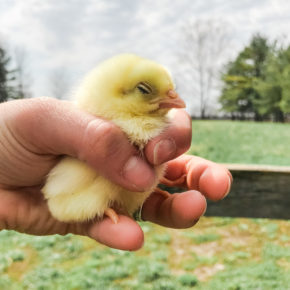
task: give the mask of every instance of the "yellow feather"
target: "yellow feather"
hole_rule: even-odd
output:
[[[130,141],[142,149],[149,140],[162,132],[167,126],[167,113],[169,109],[159,108],[160,102],[166,98],[168,91],[174,89],[173,81],[164,67],[149,60],[130,54],[115,56],[101,64],[85,77],[76,93],[75,99],[78,107],[93,114],[113,121],[126,133]],[[65,157],[52,169],[47,178],[45,186],[42,190],[48,202],[49,209],[54,217],[62,221],[84,221],[97,217],[102,218],[105,210],[113,204],[117,204],[130,214],[134,213],[144,202],[157,185],[159,180],[164,175],[165,167],[161,165],[156,168],[158,179],[151,189],[142,193],[131,192],[98,175],[95,171],[86,164],[70,157]],[[144,88],[150,91],[144,93]]]

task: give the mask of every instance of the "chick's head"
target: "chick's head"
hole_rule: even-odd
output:
[[[125,54],[114,57],[106,61],[88,76],[84,83],[85,90],[81,93],[82,97],[81,101],[86,98],[90,104],[90,108],[86,108],[93,112],[93,106],[99,110],[103,110],[103,115],[107,117],[130,117],[147,115],[156,116],[163,116],[172,108],[184,108],[185,104],[175,91],[174,84],[170,75],[164,67],[152,61],[130,54]]]

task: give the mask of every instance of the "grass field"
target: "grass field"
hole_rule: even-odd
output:
[[[110,249],[100,245],[88,239],[70,235],[66,236],[34,237],[3,230],[0,235],[0,289],[37,289],[41,290],[50,289],[141,289],[167,289],[171,290],[192,288],[200,290],[251,289],[270,289],[285,290],[290,289],[290,222],[258,219],[203,218],[194,229],[182,230],[166,229],[146,223],[141,224],[146,235],[146,241],[143,249],[137,252],[126,252]]]
[[[193,121],[193,133],[192,146],[189,153],[204,157],[217,162],[228,163],[242,163],[257,164],[280,165],[290,165],[290,124],[266,123],[242,122],[220,121]]]
[[[148,289],[173,290],[177,289],[218,290],[270,289],[285,290],[290,289],[290,221],[257,219],[212,218],[203,217],[195,228],[184,230],[167,229],[148,223],[141,224],[145,234],[145,244],[142,250],[135,253],[109,249],[86,238],[70,235],[64,236],[35,237],[8,231],[0,231],[0,289],[37,289],[41,290],[52,289],[58,290],[75,289],[134,289]],[[193,143],[190,152],[222,163],[252,163],[282,165],[290,165],[289,145],[290,141],[290,126],[278,124],[259,124],[246,122],[208,121],[193,121],[194,132]]]

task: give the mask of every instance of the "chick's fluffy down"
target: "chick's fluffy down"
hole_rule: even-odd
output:
[[[131,215],[132,215],[156,187],[158,182],[151,187],[148,191],[142,193],[138,192],[132,192],[128,191],[99,175],[91,168],[84,163],[76,159],[65,157],[52,171],[43,190],[48,201],[48,205],[51,212],[54,217],[61,221],[84,221],[103,216],[105,210],[116,204],[123,208]],[[155,169],[161,179],[163,175],[164,166],[160,166]]]
[[[175,92],[172,80],[166,69],[152,61],[144,59],[134,55],[119,55],[104,62],[85,77],[76,93],[75,99],[78,107],[92,114],[111,120],[121,128],[127,135],[130,142],[137,146],[141,151],[148,141],[162,132],[168,124],[167,113],[172,107],[183,107],[184,103]],[[50,172],[42,191],[48,202],[49,209],[54,217],[61,221],[85,221],[95,218],[102,218],[107,209],[116,205],[131,215],[139,208],[154,189],[164,174],[165,166],[157,166],[155,170],[158,178],[150,190],[142,193],[138,192],[131,192],[113,183],[100,175],[85,163],[70,157],[64,157]]]

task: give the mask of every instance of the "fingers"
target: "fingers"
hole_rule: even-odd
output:
[[[146,156],[150,163],[157,165],[161,164],[167,161],[175,158],[187,151],[189,149],[191,142],[192,129],[191,128],[191,120],[186,111],[182,110],[171,110],[169,115],[171,122],[168,128],[161,134],[149,142],[145,149]]]
[[[119,220],[118,224],[114,224],[108,217],[103,220],[95,223],[90,226],[88,230],[88,236],[103,244],[112,248],[123,250],[127,250],[131,251],[140,249],[143,245],[144,241],[144,237],[143,232],[140,226],[133,220],[126,216],[119,215]]]
[[[232,177],[229,171],[223,166],[196,156],[183,155],[183,156],[169,162],[167,168],[166,177],[171,180],[175,180],[182,175],[185,174],[187,175],[186,182],[183,186],[189,189],[197,190],[206,196],[205,197],[215,201],[222,199],[229,193],[231,186],[232,181]]]
[[[111,122],[91,115],[76,108],[71,103],[48,98],[40,98],[18,101],[14,101],[0,105],[3,112],[2,117],[6,125],[20,144],[29,151],[37,154],[43,156],[47,154],[60,155],[69,155],[86,162],[98,172],[112,181],[132,191],[143,191],[151,187],[155,180],[155,174],[153,168],[143,159],[139,155],[136,149],[130,144],[126,135],[115,125]],[[42,176],[46,174],[41,172]]]
[[[174,194],[167,198],[163,195],[157,193],[153,193],[146,201],[143,206],[142,215],[142,219],[156,223],[163,226],[174,228],[187,228],[193,226],[199,219],[204,213],[206,209],[206,201],[204,196],[200,193],[196,191],[190,191],[180,194]]]
[[[174,194],[168,197],[163,194],[159,194],[158,191],[153,193],[146,201],[143,206],[142,217],[144,219],[165,226],[175,228],[185,228],[193,226],[204,213],[206,210],[206,197],[212,200],[218,200],[224,198],[228,193],[231,187],[232,179],[230,172],[225,167],[201,158],[194,156],[185,155],[168,162],[166,178],[173,181],[186,174],[186,181],[182,186],[190,190],[179,194]]]

